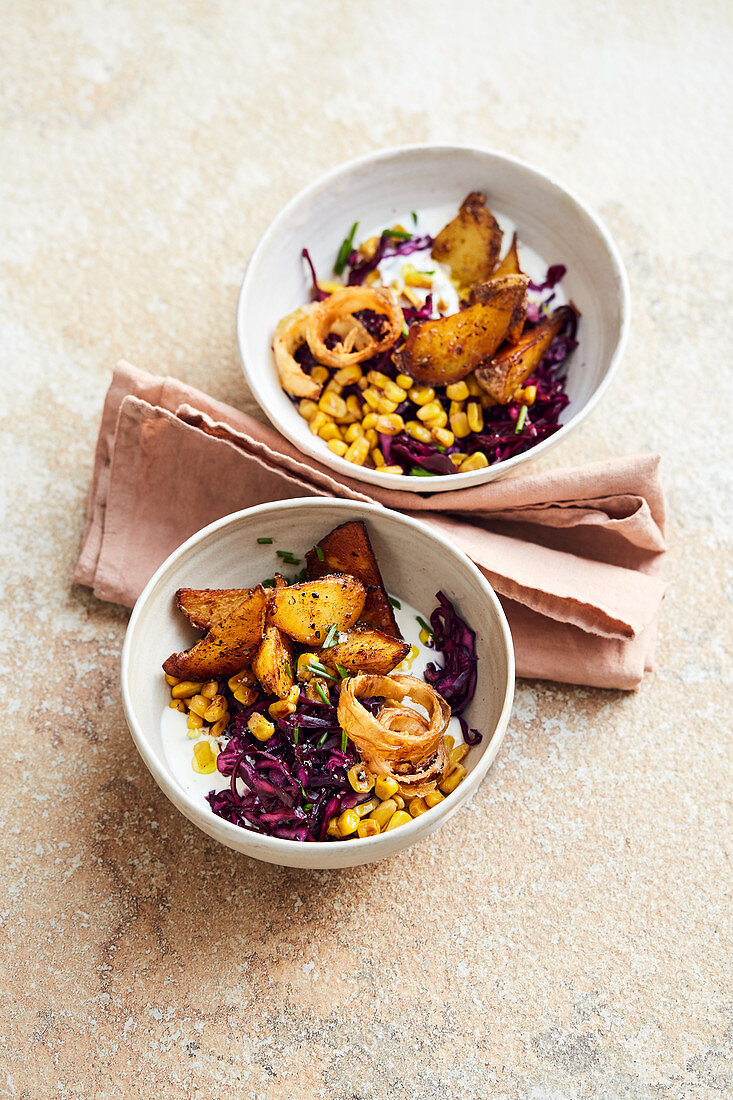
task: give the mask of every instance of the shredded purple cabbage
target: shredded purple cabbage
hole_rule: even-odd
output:
[[[458,614],[450,599],[440,590],[436,595],[439,604],[430,615],[430,622],[434,635],[433,643],[436,649],[442,651],[443,659],[442,667],[431,661],[427,666],[424,675],[426,682],[439,692],[450,706],[454,717],[458,718],[464,739],[468,745],[474,745],[482,741],[482,734],[477,730],[469,728],[463,713],[474,696],[477,682],[477,659],[474,632]]]
[[[546,290],[552,290],[565,276],[567,270],[564,264],[551,265],[548,269],[545,280],[542,284],[536,284],[531,281],[528,283],[529,289],[539,292],[543,292]]]
[[[350,269],[347,282],[350,286],[363,284],[365,278],[370,272],[375,270],[384,259],[397,255],[408,255],[418,251],[422,251],[432,247],[433,239],[430,235],[414,236],[406,240],[395,238],[391,235],[390,230],[384,230],[381,235],[375,252],[371,259],[360,260],[358,251],[352,252],[349,257],[349,263]]]

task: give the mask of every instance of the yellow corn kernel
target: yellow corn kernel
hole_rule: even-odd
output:
[[[463,401],[467,399],[469,395],[469,388],[465,381],[461,380],[461,381],[446,386],[446,396],[453,401]]]
[[[358,793],[368,793],[374,786],[375,781],[373,776],[363,764],[355,764],[347,772],[348,779],[352,789]]]
[[[463,462],[459,468],[459,472],[468,472],[477,470],[488,467],[489,463],[487,457],[480,450],[472,454]]]
[[[200,682],[195,682],[184,680],[171,687],[171,695],[173,699],[187,699],[194,696],[199,693],[203,684]]]
[[[311,700],[321,702],[323,701],[323,697],[318,689],[322,690],[327,699],[330,697],[330,690],[328,681],[321,677],[314,675],[312,679],[307,683],[306,690],[306,697]]]
[[[390,831],[410,822],[412,819],[409,813],[404,810],[400,810],[398,809],[387,824],[383,831]]]
[[[351,393],[346,399],[347,413],[346,417],[339,418],[339,423],[352,423],[362,419],[362,403],[359,397]]]
[[[229,720],[229,714],[225,713],[223,717],[218,720],[211,728],[211,736],[215,737],[219,737],[225,730]]]
[[[428,793],[424,796],[424,800],[428,808],[431,808],[446,798],[441,792],[436,790]]]
[[[371,449],[377,447],[379,442],[379,438],[377,430],[374,428],[370,428],[365,431],[365,437]]]
[[[408,808],[410,814],[413,818],[419,816],[427,811],[428,807],[425,801],[422,797],[415,797],[410,802]]]
[[[369,444],[365,437],[359,437],[351,443],[344,457],[346,460],[362,466],[369,452]]]
[[[188,704],[189,710],[203,718],[205,713],[209,706],[210,701],[199,693],[190,698]]]
[[[187,726],[189,730],[200,730],[203,726],[203,717],[193,711],[189,711],[187,719]]]
[[[342,812],[338,818],[338,827],[340,836],[345,837],[350,835],[357,831],[360,820],[358,815],[354,809],[350,809]]]
[[[369,815],[371,819],[376,821],[382,831],[397,809],[396,803],[391,799],[386,799]]]
[[[365,817],[373,812],[380,804],[379,799],[373,796],[363,802],[358,804],[355,808],[360,818]]]
[[[379,834],[381,830],[377,822],[372,819],[369,819],[361,821],[357,827],[357,834],[359,838],[365,838]]]
[[[285,716],[294,713],[297,709],[300,696],[300,689],[298,685],[293,685],[286,697],[270,705],[269,710],[269,714],[273,719]]]
[[[467,417],[469,426],[472,432],[480,432],[484,426],[484,420],[482,408],[479,402],[474,401],[470,401],[467,406]]]
[[[403,284],[402,294],[412,306],[419,309],[423,303],[421,297],[414,288]],[[391,285],[393,289],[397,290],[399,289],[396,283],[392,283]]]
[[[338,825],[338,816],[333,816],[329,821],[326,831],[326,835],[329,836],[338,838],[340,835]]]
[[[245,668],[233,676],[228,681],[228,685],[235,699],[239,702],[246,706],[251,705],[257,698],[258,692],[255,686],[255,677],[253,672],[249,668]]]
[[[210,774],[216,770],[216,759],[207,741],[200,741],[194,746],[194,750],[192,762],[193,770],[200,774]]]
[[[387,415],[395,412],[399,403],[387,399],[383,397],[377,402],[376,411],[382,415]]]
[[[447,753],[450,753],[453,749],[455,745],[455,740],[452,735],[446,735],[444,738],[444,742],[445,748]]]
[[[420,629],[419,636],[420,641],[423,645],[428,646],[432,639],[432,636],[425,627]]]
[[[370,370],[366,375],[368,382],[382,390],[391,380],[384,374],[375,370]]]
[[[456,467],[460,467],[463,462],[468,458],[468,454],[464,453],[456,452],[449,456],[451,460]]]
[[[418,409],[417,416],[420,421],[426,421],[440,416],[444,411],[442,407],[438,401],[433,400],[424,404]]]
[[[343,388],[344,387],[332,378],[326,385],[323,392],[326,394],[330,393],[335,395],[340,396]]]
[[[465,412],[465,402],[451,400],[449,408],[449,416],[452,417],[458,413]]]
[[[398,405],[407,399],[407,392],[394,382],[388,379],[386,384],[383,388],[385,397]]]
[[[462,742],[450,751],[449,756],[448,771],[450,771],[465,758],[469,750],[469,746]]]
[[[329,439],[327,443],[328,449],[340,457],[344,456],[349,446],[341,439]]]
[[[537,388],[535,385],[531,385],[518,390],[514,400],[518,400],[525,404],[531,406],[535,402],[537,394]]]
[[[365,432],[375,428],[377,423],[378,415],[375,411],[370,411],[364,415],[361,421],[361,425]]]
[[[343,387],[357,383],[362,378],[363,374],[362,367],[358,364],[351,364],[336,371],[334,375],[334,380]]]
[[[370,456],[375,467],[379,468],[385,466],[385,460],[381,450],[379,447],[373,447],[370,453]]]
[[[302,399],[299,403],[299,411],[302,417],[309,422],[318,410],[317,402],[309,399]]]
[[[357,383],[358,387],[361,391],[365,391],[368,387],[368,383],[366,378],[362,377]]]
[[[379,391],[372,387],[369,387],[364,390],[362,396],[365,403],[373,410],[377,410],[378,403],[381,399],[381,395]]]
[[[205,721],[211,725],[217,722],[227,713],[227,703],[224,695],[216,695],[211,701],[210,705],[203,715]]]
[[[364,436],[364,429],[361,423],[355,423],[348,426],[343,433],[345,439],[347,443],[353,443],[358,438]]]
[[[267,719],[260,712],[255,712],[248,718],[248,728],[252,735],[258,740],[262,742],[266,741],[272,736],[275,731],[275,727],[273,723]]]
[[[397,806],[398,810],[403,810],[405,807],[405,801],[404,797],[400,794],[394,794],[392,797]]]
[[[320,398],[318,403],[319,409],[330,417],[342,417],[346,415],[347,409],[345,400],[337,394],[333,392],[324,392]]]
[[[392,777],[381,776],[376,779],[374,789],[376,796],[382,800],[390,799],[399,789],[399,784],[397,780]]]
[[[314,652],[303,652],[298,659],[296,669],[296,676],[299,681],[308,681],[312,679],[314,674],[310,666],[312,662],[319,661],[319,657]]]
[[[441,408],[440,412],[434,416],[432,416],[424,421],[425,424],[431,431],[436,428],[442,428],[446,426],[448,422],[448,417],[446,412]]]
[[[212,680],[203,684],[200,693],[203,696],[208,699],[213,699],[219,692],[219,686],[217,681]]]
[[[403,264],[401,273],[406,286],[421,288],[430,289],[432,285],[432,277],[423,272],[416,269],[414,265],[410,263]]]
[[[405,425],[401,416],[395,413],[378,417],[376,427],[377,431],[388,435],[393,436],[404,430]]]
[[[409,392],[409,397],[413,402],[419,406],[424,406],[435,400],[435,390],[430,387],[417,385],[411,388]]]
[[[321,365],[315,365],[310,372],[310,377],[316,382],[325,384],[329,379],[329,372],[327,368]]]
[[[463,779],[467,773],[466,768],[459,764],[451,770],[450,774],[446,776],[440,784],[440,790],[446,795],[454,791],[459,784]]]
[[[443,427],[434,427],[431,432],[432,436],[436,443],[440,444],[441,446],[448,447],[452,446],[455,440],[453,432]]]
[[[248,706],[255,702],[258,692],[256,688],[243,685],[232,690],[233,698],[244,706]]]
[[[358,250],[363,257],[368,260],[372,259],[374,256],[378,247],[380,238],[378,236],[374,236],[367,239],[360,244]]]
[[[453,433],[456,438],[465,438],[471,431],[467,415],[464,411],[458,411],[450,415],[450,426]]]
[[[429,443],[432,438],[430,430],[417,420],[410,420],[405,425],[405,430],[412,438],[424,443]]]
[[[414,381],[412,377],[406,374],[401,373],[396,376],[396,384],[406,391],[409,391],[414,385]]]
[[[169,674],[165,674],[165,679],[166,683],[170,686],[174,686],[181,682],[179,679]]]
[[[402,475],[403,471],[402,467],[398,465],[386,465],[379,468],[379,472],[382,473],[394,475]]]
[[[172,699],[169,704],[169,708],[176,710],[182,713],[186,713],[187,708],[185,702],[179,699]]]
[[[476,380],[475,375],[472,373],[464,380],[469,392],[469,396],[474,397],[480,397],[483,392],[484,392]]]
[[[342,438],[341,432],[338,426],[334,423],[330,422],[320,429],[318,436],[327,442],[334,440],[338,440]]]
[[[318,283],[318,288],[329,294],[331,294],[338,290],[343,289],[343,284],[334,280],[328,280],[320,279]]]
[[[309,429],[313,435],[317,435],[326,424],[330,422],[328,417],[323,411],[319,410],[309,421]]]

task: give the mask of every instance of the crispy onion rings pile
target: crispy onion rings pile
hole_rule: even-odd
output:
[[[338,708],[338,721],[360,751],[365,762],[374,775],[392,777],[400,784],[400,794],[406,797],[421,796],[435,790],[445,771],[448,761],[444,733],[451,716],[450,708],[441,695],[419,678],[406,675],[378,675],[361,673],[342,682]],[[360,698],[380,697],[386,700],[375,717],[360,703]],[[405,703],[405,699],[424,708],[427,718],[415,708]]]
[[[315,399],[321,394],[322,384],[309,377],[294,357],[295,351],[306,341],[314,358],[321,364],[336,369],[359,363],[385,351],[395,343],[403,328],[403,314],[393,295],[387,290],[355,286],[339,288],[324,300],[299,309],[285,317],[277,324],[273,340],[273,351],[283,390],[295,396]],[[371,334],[354,314],[362,310],[370,310],[385,318],[387,323],[383,334],[378,337]],[[335,334],[340,340],[332,349],[327,346],[326,339]]]

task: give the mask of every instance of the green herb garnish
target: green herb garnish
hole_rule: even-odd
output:
[[[329,669],[320,662],[316,661],[311,661],[308,666],[309,670],[315,675],[336,681],[336,677],[331,673]]]
[[[318,544],[315,548],[316,553],[319,561],[323,562],[325,558],[324,551]]]
[[[346,731],[342,729],[341,740],[341,749],[342,753],[345,753],[347,749],[347,742],[348,740]]]
[[[322,747],[329,736],[329,731],[327,731],[317,740],[317,747]]]
[[[519,434],[522,430],[524,426],[525,422],[527,418],[527,406],[523,405],[520,411],[516,425],[515,430],[515,434]]]
[[[358,221],[353,223],[349,234],[343,240],[338,252],[334,265],[333,270],[336,275],[341,275],[345,268],[353,248],[354,237],[359,224]]]
[[[401,602],[396,599],[390,596],[388,596],[389,601],[393,607],[399,610],[401,609]]]
[[[299,727],[295,726],[293,730],[293,741],[295,746],[299,745],[298,744],[299,738]]]
[[[276,554],[285,564],[297,565],[301,564],[301,559],[295,556],[293,553],[288,551],[276,550]]]
[[[418,219],[417,213],[413,210],[411,213],[412,220],[414,225],[417,225]]]
[[[309,812],[313,807],[313,803],[309,802],[305,802],[302,807],[304,812]]]
[[[273,544],[273,538],[269,537],[261,537],[257,539],[257,543],[262,545],[267,544]]]
[[[351,674],[344,666],[336,662],[336,668],[342,680],[348,678]]]
[[[338,643],[334,640],[338,632],[335,624],[332,624],[323,643],[322,648],[330,648]]]
[[[275,587],[275,577],[271,578],[267,578],[261,582],[263,587],[271,587],[269,588]]]
[[[330,698],[320,683],[316,683],[316,690],[325,704],[330,706],[331,704]]]
[[[434,637],[434,633],[433,629],[419,614],[416,618],[419,625],[432,637]]]
[[[401,229],[388,229],[383,232],[382,236],[387,236],[395,239],[408,240],[412,239],[413,235],[409,232]]]
[[[417,466],[413,466],[410,471],[410,474],[414,476],[426,477],[430,477],[437,476],[435,473],[425,470],[422,468]]]
[[[402,331],[402,335],[407,336],[408,336],[409,332],[409,328],[406,321],[403,318]]]

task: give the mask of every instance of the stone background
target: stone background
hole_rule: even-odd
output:
[[[725,626],[731,598],[729,445],[730,153],[732,7],[726,2],[497,2],[144,0],[7,3],[2,4],[0,338],[4,504],[3,699],[0,1096],[47,1097],[481,1098],[650,1097],[713,1100],[733,1093],[730,892],[730,637]],[[385,145],[426,140],[480,143],[520,155],[564,181],[605,218],[628,264],[633,298],[632,334],[621,372],[599,411],[546,461],[562,465],[645,448],[662,451],[671,514],[668,595],[661,626],[658,669],[634,695],[521,681],[511,727],[495,766],[469,809],[418,848],[386,863],[347,872],[310,874],[258,864],[218,847],[185,822],[155,787],[125,732],[117,669],[127,615],[71,584],[101,403],[116,357],[173,374],[251,411],[234,347],[234,303],[248,254],[273,215],[303,184],[342,160]]]

